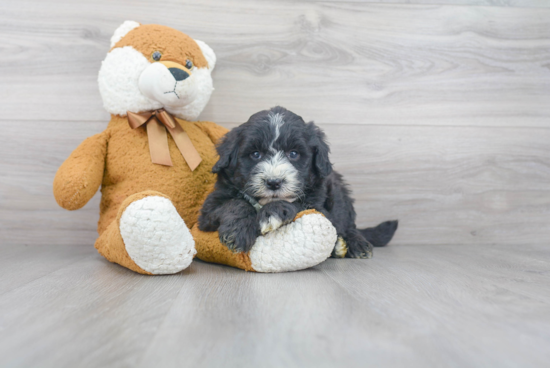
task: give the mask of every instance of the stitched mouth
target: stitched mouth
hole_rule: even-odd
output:
[[[176,89],[178,81],[176,81],[174,87],[172,91],[168,91],[163,93],[165,94],[174,93],[179,100],[180,98],[178,94],[177,95]]]

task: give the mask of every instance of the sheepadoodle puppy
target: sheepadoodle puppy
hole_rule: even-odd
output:
[[[253,114],[247,122],[229,132],[222,140],[217,148],[220,158],[212,170],[218,177],[215,189],[207,198],[203,205],[199,219],[199,228],[203,231],[218,231],[220,240],[235,252],[248,252],[258,236],[274,230],[293,220],[297,213],[306,209],[314,209],[324,214],[336,228],[338,236],[332,257],[372,258],[372,246],[384,246],[390,241],[397,228],[397,221],[387,221],[374,228],[358,230],[355,223],[356,215],[350,193],[341,175],[333,170],[329,157],[329,150],[324,133],[313,122],[305,123],[301,117],[280,106]]]

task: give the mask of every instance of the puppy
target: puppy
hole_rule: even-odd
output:
[[[356,214],[350,192],[341,175],[333,170],[329,157],[329,150],[324,133],[313,122],[307,123],[299,116],[281,107],[276,107],[253,114],[247,122],[229,132],[222,140],[217,148],[220,158],[212,170],[218,177],[215,189],[206,199],[199,218],[199,228],[203,231],[218,231],[221,242],[234,252],[248,252],[259,235],[275,230],[294,219],[297,213],[306,209],[314,209],[324,214],[336,228],[338,237],[332,257],[372,258],[372,246],[384,246],[390,241],[398,225],[397,221],[389,221],[372,228],[361,230],[357,229],[355,223]]]

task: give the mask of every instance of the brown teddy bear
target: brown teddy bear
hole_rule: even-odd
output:
[[[188,267],[196,253],[199,258],[252,271],[269,272],[296,270],[313,266],[325,260],[330,254],[336,240],[336,233],[329,221],[319,214],[310,212],[299,214],[295,222],[259,238],[250,254],[234,254],[219,242],[217,232],[203,234],[195,226],[192,237],[190,230],[196,223],[201,205],[213,187],[216,179],[211,170],[218,158],[214,145],[228,130],[210,122],[194,122],[206,105],[213,90],[211,73],[217,59],[209,46],[174,29],[158,25],[144,25],[127,20],[115,32],[111,40],[111,48],[101,66],[98,81],[103,103],[111,118],[106,130],[85,140],[60,167],[54,179],[54,195],[59,205],[67,210],[75,210],[84,206],[101,186],[102,195],[96,248],[106,259],[143,274],[173,274]]]
[[[84,206],[101,186],[102,195],[98,228],[99,237],[95,245],[99,252],[109,260],[140,273],[149,274],[175,273],[187,267],[195,255],[194,242],[188,228],[196,223],[199,209],[214,183],[216,177],[210,171],[217,159],[215,143],[227,130],[211,122],[193,122],[204,108],[213,90],[211,73],[216,61],[214,51],[203,42],[198,41],[174,29],[158,25],[142,25],[128,20],[118,28],[111,39],[111,49],[102,64],[98,79],[101,95],[106,109],[112,116],[106,130],[85,140],[60,167],[54,180],[54,194],[59,205],[68,210],[75,210]]]

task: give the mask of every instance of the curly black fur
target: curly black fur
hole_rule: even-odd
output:
[[[355,224],[356,215],[350,192],[341,175],[333,170],[329,157],[330,151],[324,132],[312,122],[306,123],[301,117],[281,107],[277,107],[253,114],[247,122],[229,132],[222,140],[217,148],[220,158],[211,171],[219,175],[215,189],[208,197],[203,205],[199,219],[199,228],[203,231],[218,231],[221,241],[235,252],[248,252],[260,234],[291,221],[299,211],[312,208],[324,214],[336,228],[338,236],[346,242],[348,250],[345,256],[351,258],[371,258],[373,246],[384,246],[390,241],[397,228],[397,221],[389,221],[372,228],[358,230]]]

